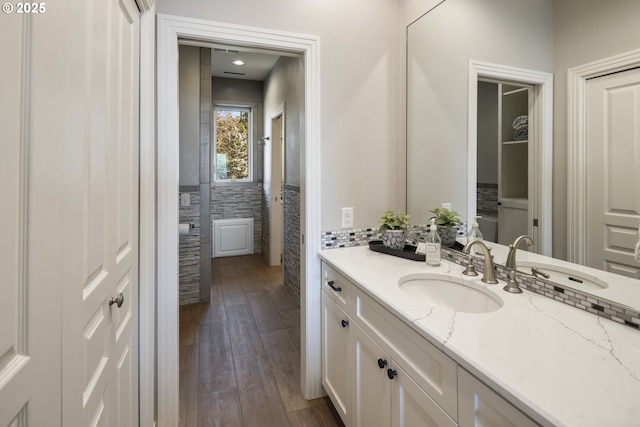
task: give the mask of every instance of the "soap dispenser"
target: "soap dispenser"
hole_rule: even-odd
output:
[[[474,240],[478,240],[483,241],[483,236],[479,229],[479,225],[477,221],[482,216],[475,216],[473,221],[471,230],[467,233],[467,243]],[[481,254],[480,249],[476,246],[472,246],[471,251],[472,255],[477,256]]]
[[[441,259],[441,239],[437,231],[437,227],[435,223],[435,219],[431,219],[431,223],[429,229],[429,231],[426,237],[426,257],[425,255],[426,264],[430,266],[439,266]]]

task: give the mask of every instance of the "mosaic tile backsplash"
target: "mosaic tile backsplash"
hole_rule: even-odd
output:
[[[521,287],[528,290],[571,306],[608,319],[640,331],[640,312],[610,301],[597,299],[593,296],[574,289],[564,287],[542,278],[519,277],[518,281]],[[355,229],[322,232],[321,239],[321,246],[323,250],[346,247],[367,245],[370,240],[380,239],[380,235],[377,228]],[[459,251],[442,247],[442,258],[461,265],[467,265],[467,256]],[[412,236],[423,238],[427,230],[427,225],[410,226],[407,233],[408,239]],[[496,277],[503,282],[508,281],[508,270],[502,266],[496,264]],[[474,258],[474,265],[478,273],[482,274],[484,268],[483,261],[478,258]],[[464,235],[464,230],[459,233]]]

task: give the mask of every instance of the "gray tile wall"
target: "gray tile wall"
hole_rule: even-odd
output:
[[[190,234],[185,236],[179,236],[179,303],[180,305],[200,302],[200,199],[199,190],[194,191],[180,191],[179,198],[183,194],[190,194],[190,206],[182,207],[179,199],[179,221],[193,223],[194,227],[190,232]]]
[[[243,218],[254,218],[254,253],[262,253],[263,248],[262,244],[263,216],[263,194],[262,183],[216,186],[211,188],[210,214],[211,220]]]
[[[498,217],[498,188],[497,184],[491,184],[477,183],[477,214],[481,216],[487,216]]]
[[[284,252],[283,256],[284,260],[284,285],[291,295],[293,295],[299,303],[300,299],[300,214],[300,187],[289,185],[284,185]]]
[[[269,261],[270,253],[270,229],[269,218],[271,207],[271,187],[270,183],[263,183],[262,202],[262,252],[265,260]]]

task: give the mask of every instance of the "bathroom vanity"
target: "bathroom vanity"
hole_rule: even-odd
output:
[[[481,275],[473,278],[462,275],[463,266],[443,260],[440,267],[434,268],[421,263],[370,251],[366,245],[322,251],[322,375],[324,387],[346,426],[604,426],[635,426],[640,418],[640,331],[571,307],[547,297],[526,291],[522,295],[502,292],[503,283],[488,286],[480,281]],[[430,294],[431,285],[442,286]]]

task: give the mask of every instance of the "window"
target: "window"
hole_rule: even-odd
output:
[[[223,106],[215,105],[213,111],[215,140],[213,151],[214,155],[213,162],[215,181],[252,181],[252,111],[250,107],[232,106]]]

